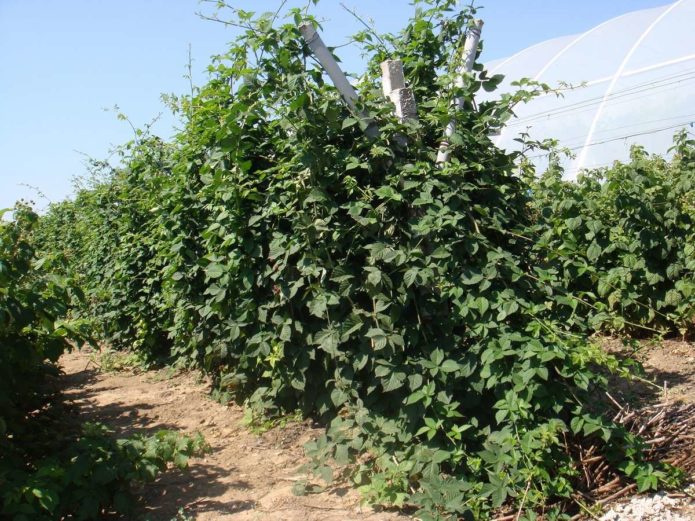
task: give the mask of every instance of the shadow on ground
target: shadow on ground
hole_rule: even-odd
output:
[[[632,360],[642,365],[644,371],[638,373],[636,378],[630,380],[614,377],[610,378],[611,395],[622,404],[645,406],[652,405],[667,400],[691,402],[695,401],[695,344],[674,340],[666,340],[658,344],[642,343],[637,351],[623,345],[617,339],[603,339],[601,343],[607,351],[623,361]]]
[[[161,476],[152,484],[148,485],[141,497],[144,504],[141,510],[143,518],[150,521],[169,521],[176,516],[179,509],[185,508],[185,515],[194,516],[207,512],[212,512],[232,514],[252,509],[256,506],[256,502],[251,500],[229,501],[219,501],[212,498],[223,496],[229,489],[246,490],[251,488],[250,484],[244,480],[224,481],[227,476],[235,473],[236,469],[225,469],[221,467],[208,465],[204,466],[194,464],[186,470],[172,470]]]
[[[150,417],[143,413],[153,410],[157,406],[143,401],[136,403],[127,403],[119,401],[114,403],[97,404],[94,398],[106,392],[119,390],[118,386],[98,386],[98,371],[94,369],[86,369],[78,372],[65,375],[65,398],[80,408],[80,415],[88,417],[92,421],[103,423],[115,431],[116,435],[120,437],[127,437],[137,434],[151,435],[162,429],[178,430],[178,426],[160,421],[155,417]]]

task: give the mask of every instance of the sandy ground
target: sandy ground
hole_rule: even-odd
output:
[[[63,356],[61,363],[66,375],[66,396],[77,406],[83,421],[100,421],[111,427],[121,436],[137,432],[152,433],[165,427],[187,433],[201,432],[213,450],[203,459],[193,459],[188,471],[170,471],[141,491],[143,507],[141,519],[151,521],[173,521],[181,508],[187,517],[179,520],[292,521],[404,521],[411,518],[391,512],[378,512],[360,505],[358,493],[344,484],[317,494],[298,496],[292,493],[292,487],[305,476],[299,468],[305,461],[302,445],[322,431],[306,423],[293,423],[256,436],[242,423],[243,411],[237,405],[223,406],[209,398],[209,384],[194,373],[173,374],[167,369],[142,373],[127,372],[101,373],[90,359],[93,354],[76,351]],[[641,403],[664,398],[695,402],[695,344],[675,341],[644,345],[636,352],[624,348],[615,340],[605,339],[601,341],[609,351],[636,358],[642,362],[647,372],[647,378],[659,386],[639,386],[626,392]],[[624,521],[695,520],[695,505],[687,500],[652,511],[631,512],[633,498],[616,503],[610,519]]]
[[[695,342],[689,342],[677,340],[666,340],[659,342],[647,341],[641,342],[636,350],[631,347],[623,346],[620,341],[610,338],[598,339],[607,351],[622,357],[632,357],[644,366],[646,379],[656,385],[644,385],[637,383],[630,386],[628,398],[634,398],[643,403],[665,400],[695,403]]]
[[[224,406],[208,398],[209,386],[193,374],[172,375],[166,370],[135,374],[130,372],[100,373],[90,361],[90,353],[75,351],[61,358],[62,367],[66,374],[66,397],[77,406],[84,421],[100,421],[111,427],[121,436],[137,432],[152,433],[165,428],[188,433],[200,431],[212,448],[212,452],[202,459],[193,459],[187,471],[170,471],[142,490],[144,509],[141,518],[153,521],[169,521],[176,518],[179,508],[196,521],[226,520],[243,521],[350,521],[393,521],[410,519],[404,516],[386,512],[375,512],[367,506],[361,508],[358,493],[344,486],[305,496],[295,496],[292,491],[293,485],[304,476],[298,468],[304,461],[302,445],[321,431],[304,424],[292,424],[258,435],[253,434],[242,423],[243,412],[239,406]]]
[[[691,403],[695,402],[695,344],[676,340],[668,340],[663,342],[647,346],[644,351],[638,355],[644,365],[646,372],[652,380],[666,390],[666,397],[671,400],[679,400]]]

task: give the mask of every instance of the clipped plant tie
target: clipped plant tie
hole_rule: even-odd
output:
[[[480,19],[476,19],[470,28],[467,35],[463,51],[462,64],[457,73],[455,84],[456,88],[463,88],[465,73],[469,73],[473,70],[482,28],[484,22]],[[450,156],[449,143],[448,139],[453,135],[456,129],[455,121],[452,117],[445,130],[445,137],[440,146],[436,160],[437,164],[448,162]],[[453,106],[454,111],[463,110],[464,100],[459,96],[454,99]]]
[[[304,39],[314,55],[330,78],[336,88],[340,93],[351,111],[361,117],[367,124],[365,131],[368,137],[373,138],[377,137],[379,132],[372,119],[362,110],[358,109],[358,97],[356,92],[341,69],[333,56],[311,23],[306,22],[299,25],[299,29]]]

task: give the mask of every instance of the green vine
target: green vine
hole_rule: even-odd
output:
[[[454,0],[417,1],[418,11],[401,35],[383,35],[372,44],[371,28],[355,37],[372,60],[357,85],[361,106],[381,131],[374,140],[365,135],[363,120],[350,113],[314,61],[297,28],[301,22],[319,23],[299,9],[260,15],[232,9],[241,37],[210,66],[212,79],[190,97],[178,100],[185,127],[170,144],[146,135],[123,149],[123,164],[71,202],[55,205],[43,221],[45,247],[63,251],[68,244],[73,270],[82,274],[89,305],[85,312],[99,320],[105,338],[118,345],[130,345],[152,356],[164,353],[188,365],[201,367],[214,376],[219,392],[247,402],[252,418],[281,416],[297,409],[326,423],[326,434],[308,446],[314,472],[328,482],[333,478],[332,460],[357,484],[367,500],[384,505],[416,505],[420,519],[485,519],[505,504],[530,512],[555,504],[549,518],[565,515],[579,472],[568,448],[600,438],[615,465],[630,461],[632,474],[660,476],[658,468],[641,461],[639,443],[605,418],[595,397],[606,387],[606,372],[623,372],[619,363],[587,341],[587,324],[567,312],[576,308],[561,291],[555,257],[537,252],[554,241],[539,230],[532,189],[517,173],[516,155],[498,150],[488,137],[512,115],[514,106],[549,88],[526,80],[515,83],[520,90],[495,102],[475,103],[475,93],[496,88],[502,77],[489,77],[479,64],[459,89],[453,81],[465,31],[475,12],[454,10]],[[418,121],[398,122],[379,85],[379,63],[386,58],[399,59],[418,102]],[[446,124],[454,118],[458,131],[450,138],[451,162],[439,167],[434,161]],[[450,99],[463,97],[465,109],[452,114]]]

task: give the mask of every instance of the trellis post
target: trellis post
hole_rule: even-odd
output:
[[[472,72],[475,61],[483,23],[482,19],[475,19],[468,32],[464,46],[462,57],[462,64],[457,73],[455,84],[456,88],[462,88],[464,85],[465,74]],[[449,138],[454,134],[456,127],[454,117],[445,128],[445,137],[440,146],[437,156],[436,163],[441,164],[447,162],[450,156],[449,143]],[[464,99],[458,95],[454,100],[453,107],[454,111],[462,110],[464,105]]]
[[[406,120],[417,120],[417,106],[414,94],[412,89],[406,87],[402,63],[400,60],[387,60],[381,63],[382,77],[382,88],[385,96],[390,98],[395,106],[395,113],[402,122]]]
[[[351,111],[366,121],[367,125],[365,132],[368,136],[374,138],[379,134],[378,130],[365,112],[359,109],[358,104],[358,97],[356,92],[344,73],[312,24],[308,22],[300,24],[299,29],[304,39],[314,55],[330,78],[336,88],[340,93]]]

